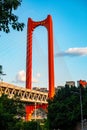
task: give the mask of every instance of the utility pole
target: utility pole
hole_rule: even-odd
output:
[[[80,105],[81,117],[81,130],[83,130],[83,111],[82,98],[82,94],[81,87],[81,83],[80,86],[79,92],[73,92],[73,91],[70,93],[77,94],[80,96]]]
[[[83,130],[83,111],[82,100],[82,96],[81,85],[80,86],[80,100],[81,112],[81,129]]]

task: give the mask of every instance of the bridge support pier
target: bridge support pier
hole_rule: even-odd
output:
[[[47,106],[49,105],[45,104],[36,104],[36,108],[34,104],[31,105],[26,105],[26,121],[30,121],[32,116],[32,113],[36,110],[34,109],[38,109],[41,108],[46,111],[47,110]]]

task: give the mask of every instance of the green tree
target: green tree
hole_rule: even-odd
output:
[[[20,130],[22,122],[22,117],[25,116],[25,112],[24,105],[20,102],[19,98],[16,98],[16,97],[12,99],[8,99],[7,96],[8,95],[2,95],[0,98],[0,126],[2,129],[3,130],[15,130],[17,127],[17,130]]]
[[[14,14],[14,11],[18,9],[17,8],[21,5],[21,1],[23,0],[0,0],[0,31],[3,31],[7,33],[10,32],[10,28],[11,26],[14,30],[21,31],[22,31],[24,27],[24,23],[22,23],[18,22],[18,16]]]
[[[23,130],[41,130],[41,127],[39,123],[35,121],[32,121],[28,122],[24,122],[23,126]]]
[[[0,78],[1,82],[3,80],[2,77],[3,76],[7,74],[3,73],[3,68],[1,64],[0,67]]]
[[[41,123],[42,129],[43,130],[49,130],[49,123],[47,119],[44,119],[42,125]]]
[[[74,130],[77,125],[81,123],[81,114],[80,93],[80,88],[74,87],[68,88],[70,87],[66,86],[65,87],[58,91],[54,97],[53,99],[48,101],[48,113],[49,129],[51,130],[55,129],[66,130]],[[82,96],[83,110],[83,119],[87,119],[87,88],[83,88],[81,87]]]

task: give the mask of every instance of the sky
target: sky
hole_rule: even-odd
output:
[[[27,33],[27,24],[28,18],[32,18],[35,21],[40,21],[46,19],[47,15],[51,14],[53,23],[54,49],[54,53],[55,75],[55,86],[64,85],[66,81],[74,81],[76,82],[81,79],[83,80],[87,80],[87,27],[87,1],[85,0],[22,0],[21,6],[14,12],[19,18],[19,22],[24,22],[25,24],[24,30],[22,32],[18,32],[11,29],[10,33],[8,34],[3,33],[5,32],[0,32],[0,63],[3,67],[3,72],[7,75],[2,77],[3,81],[13,84],[16,84],[20,86],[24,86],[25,88],[25,84],[26,76],[25,78],[26,68],[26,55]],[[47,35],[47,31],[44,27],[40,26],[34,30],[33,35],[33,82],[33,86],[46,87],[48,88],[48,50],[47,41],[48,37]]]

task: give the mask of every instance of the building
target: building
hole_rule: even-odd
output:
[[[43,92],[48,92],[47,88],[40,88],[40,91]]]
[[[69,85],[67,86],[72,87],[73,86],[74,88],[75,84],[75,81],[66,81],[66,84],[64,85]]]
[[[33,87],[33,91],[34,90],[42,92],[48,92],[47,88],[42,87],[44,88],[37,87]]]
[[[77,82],[77,87],[81,86],[79,85],[81,84],[84,88],[85,86],[86,88],[87,84],[86,80],[80,80],[78,81]]]
[[[55,89],[59,90],[65,87],[63,86],[57,86],[57,88]]]
[[[56,87],[55,88],[55,93],[59,92],[57,91],[63,88],[65,87],[63,86],[58,86]]]
[[[40,91],[40,88],[38,87],[33,87],[33,90]]]

